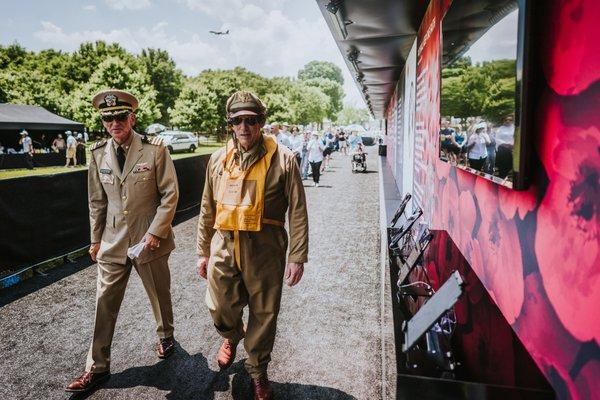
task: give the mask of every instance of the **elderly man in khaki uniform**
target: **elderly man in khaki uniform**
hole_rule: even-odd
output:
[[[132,94],[118,90],[105,90],[94,96],[92,102],[95,108],[99,110],[104,126],[111,136],[108,140],[104,139],[91,146],[91,157],[88,175],[88,188],[91,234],[91,244],[89,253],[98,266],[96,308],[93,338],[87,359],[86,371],[65,389],[70,392],[81,392],[89,390],[108,379],[110,372],[110,350],[116,321],[132,266],[136,269],[148,294],[157,325],[158,343],[154,346],[158,357],[164,358],[170,355],[174,349],[173,324],[168,258],[175,245],[171,223],[175,214],[178,197],[178,188],[175,168],[168,152],[159,139],[148,140],[134,131],[138,101]],[[143,249],[138,256],[128,257],[128,248],[144,241]]]
[[[297,284],[301,279],[308,252],[308,222],[304,190],[293,152],[278,144],[273,136],[260,134],[265,121],[266,107],[253,93],[242,91],[233,94],[227,102],[228,123],[233,130],[233,138],[226,146],[213,154],[208,164],[199,220],[197,245],[199,274],[208,280],[206,300],[216,328],[225,339],[218,353],[217,362],[222,369],[227,368],[233,363],[238,343],[243,339],[248,356],[246,368],[251,377],[255,399],[271,399],[272,391],[267,376],[267,368],[274,342],[284,277],[289,287]],[[288,248],[288,235],[284,227],[286,211],[289,217],[290,243],[286,266],[286,252]],[[248,326],[243,325],[242,316],[244,306],[248,306]]]

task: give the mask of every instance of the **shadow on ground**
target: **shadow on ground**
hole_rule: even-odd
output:
[[[249,400],[253,399],[252,389],[249,376],[246,372],[244,366],[244,360],[237,361],[227,371],[215,371],[210,369],[206,358],[201,354],[191,355],[178,345],[174,354],[169,358],[151,366],[133,367],[112,375],[108,382],[91,392],[83,394],[74,394],[69,398],[73,400],[81,400],[86,399],[106,389],[124,389],[142,386],[155,388],[162,391],[168,391],[164,398],[171,400],[176,399],[214,399],[217,392],[231,392],[232,398],[236,400]],[[317,399],[354,400],[356,398],[336,389],[312,385],[272,382],[275,398],[286,399]]]

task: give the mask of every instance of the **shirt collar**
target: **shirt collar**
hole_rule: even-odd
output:
[[[120,145],[116,142],[113,138],[113,142],[114,150],[117,151],[118,147],[121,146],[124,150],[126,154],[130,148],[133,140],[133,137],[135,133],[132,131],[127,141],[124,143]]]

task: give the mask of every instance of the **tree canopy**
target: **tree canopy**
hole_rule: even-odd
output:
[[[343,91],[341,70],[332,63],[321,61],[311,61],[300,70],[297,79],[289,77],[265,77],[240,67],[228,70],[206,70],[193,77],[184,76],[166,50],[147,48],[136,54],[130,53],[118,44],[97,41],[83,43],[72,53],[53,50],[34,52],[28,51],[17,43],[6,46],[0,45],[0,102],[39,105],[64,117],[82,122],[92,131],[102,131],[100,119],[91,104],[91,97],[98,91],[105,88],[128,90],[138,97],[140,105],[137,115],[137,127],[142,129],[149,124],[157,122],[193,131],[209,133],[224,133],[226,129],[225,103],[229,96],[236,90],[249,90],[257,94],[268,107],[268,120],[295,124],[320,123],[326,118],[333,120],[342,109]]]
[[[499,124],[505,116],[515,112],[515,98],[516,82],[515,77],[516,65],[514,60],[496,60],[473,65],[469,57],[463,57],[449,67],[442,70],[441,115],[462,118],[481,116],[487,120]]]

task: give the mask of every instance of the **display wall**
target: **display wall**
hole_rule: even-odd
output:
[[[600,3],[595,0],[551,0],[536,3],[534,13],[533,59],[539,69],[533,113],[533,151],[531,163],[531,188],[523,192],[511,190],[459,169],[439,159],[440,23],[452,0],[432,0],[419,30],[417,44],[416,97],[414,143],[414,168],[408,173],[407,166],[397,172],[398,187],[407,186],[401,182],[406,173],[413,174],[413,200],[421,207],[432,228],[445,230],[481,281],[523,344],[561,399],[591,399],[600,397],[600,309],[600,259],[598,250],[600,223],[600,44]],[[399,130],[389,123],[402,101],[391,101],[387,111],[389,143],[398,138]]]

